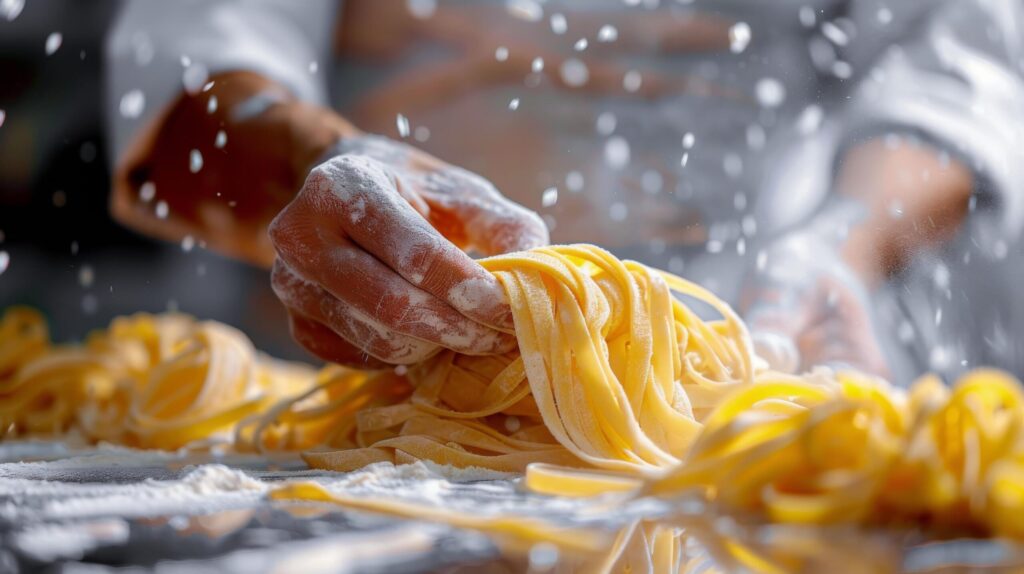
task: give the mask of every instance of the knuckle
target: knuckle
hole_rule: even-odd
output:
[[[294,231],[296,215],[296,208],[294,201],[281,211],[271,222],[268,227],[268,234],[274,248],[279,252],[285,252],[289,251],[293,244],[295,239]]]

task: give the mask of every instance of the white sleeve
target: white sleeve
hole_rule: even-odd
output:
[[[983,202],[989,209],[979,211],[977,219],[987,219],[990,228],[1003,236],[1016,237],[1024,226],[1024,2],[993,0],[952,0],[933,11],[909,36],[888,50],[852,96],[846,116],[848,144],[888,131],[912,132],[959,158],[974,170]]]
[[[281,83],[301,99],[322,103],[326,101],[326,83],[323,75],[324,61],[328,58],[338,2],[331,0],[134,0],[125,4],[108,37],[106,45],[106,109],[109,139],[113,153],[109,156],[116,162],[137,131],[155,116],[184,89],[200,89],[210,74],[230,70],[249,70],[259,72]]]

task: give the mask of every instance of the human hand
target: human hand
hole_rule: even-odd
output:
[[[828,239],[816,234],[797,233],[774,243],[765,253],[767,260],[777,262],[747,276],[743,298],[744,317],[749,325],[757,354],[766,360],[773,369],[789,372],[807,370],[818,365],[842,365],[856,368],[875,375],[886,376],[889,371],[887,362],[875,335],[869,305],[870,300],[867,287],[832,248]]]
[[[497,280],[463,251],[470,248],[488,256],[547,244],[548,229],[536,214],[506,199],[487,180],[405,145],[375,135],[343,139],[324,162],[313,169],[296,198],[280,213],[270,226],[270,237],[278,255],[272,274],[273,289],[288,309],[293,337],[310,351],[324,359],[365,368],[418,362],[444,348],[475,355],[506,352],[514,348],[511,313]]]

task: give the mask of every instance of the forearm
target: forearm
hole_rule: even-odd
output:
[[[339,139],[359,133],[353,126],[329,109],[300,101],[281,85],[253,72],[227,72],[211,77],[209,88],[191,94],[184,93],[142,133],[118,164],[111,205],[114,216],[127,225],[164,239],[176,241],[190,234],[214,250],[258,264],[269,266],[274,255],[265,231],[270,222],[298,191],[314,161]]]
[[[931,147],[909,141],[904,138],[874,139],[850,149],[841,162],[835,186],[840,200],[849,202],[860,216],[851,218],[848,236],[837,245],[837,252],[848,267],[869,287],[876,286],[890,276],[903,270],[915,253],[938,246],[952,237],[956,233],[968,211],[968,204],[973,188],[972,173],[966,166]]]
[[[870,304],[872,290],[891,274],[899,272],[918,251],[936,246],[954,233],[964,216],[971,191],[971,175],[962,165],[945,159],[934,149],[891,139],[887,142],[875,139],[851,149],[841,162],[833,192],[809,220],[770,243],[758,257],[758,265],[748,272],[741,304],[744,315],[756,335],[769,342],[775,336],[791,342],[804,369],[823,363],[843,363],[882,375],[887,369],[883,354],[876,343]],[[759,353],[767,357],[778,355],[773,347],[756,338]]]

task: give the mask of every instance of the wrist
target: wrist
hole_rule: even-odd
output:
[[[297,128],[292,135],[291,145],[292,151],[291,156],[292,166],[297,179],[295,187],[296,191],[300,188],[311,170],[332,155],[341,143],[360,136],[362,132],[331,109],[303,102],[294,102],[283,112],[289,114],[291,123]]]

